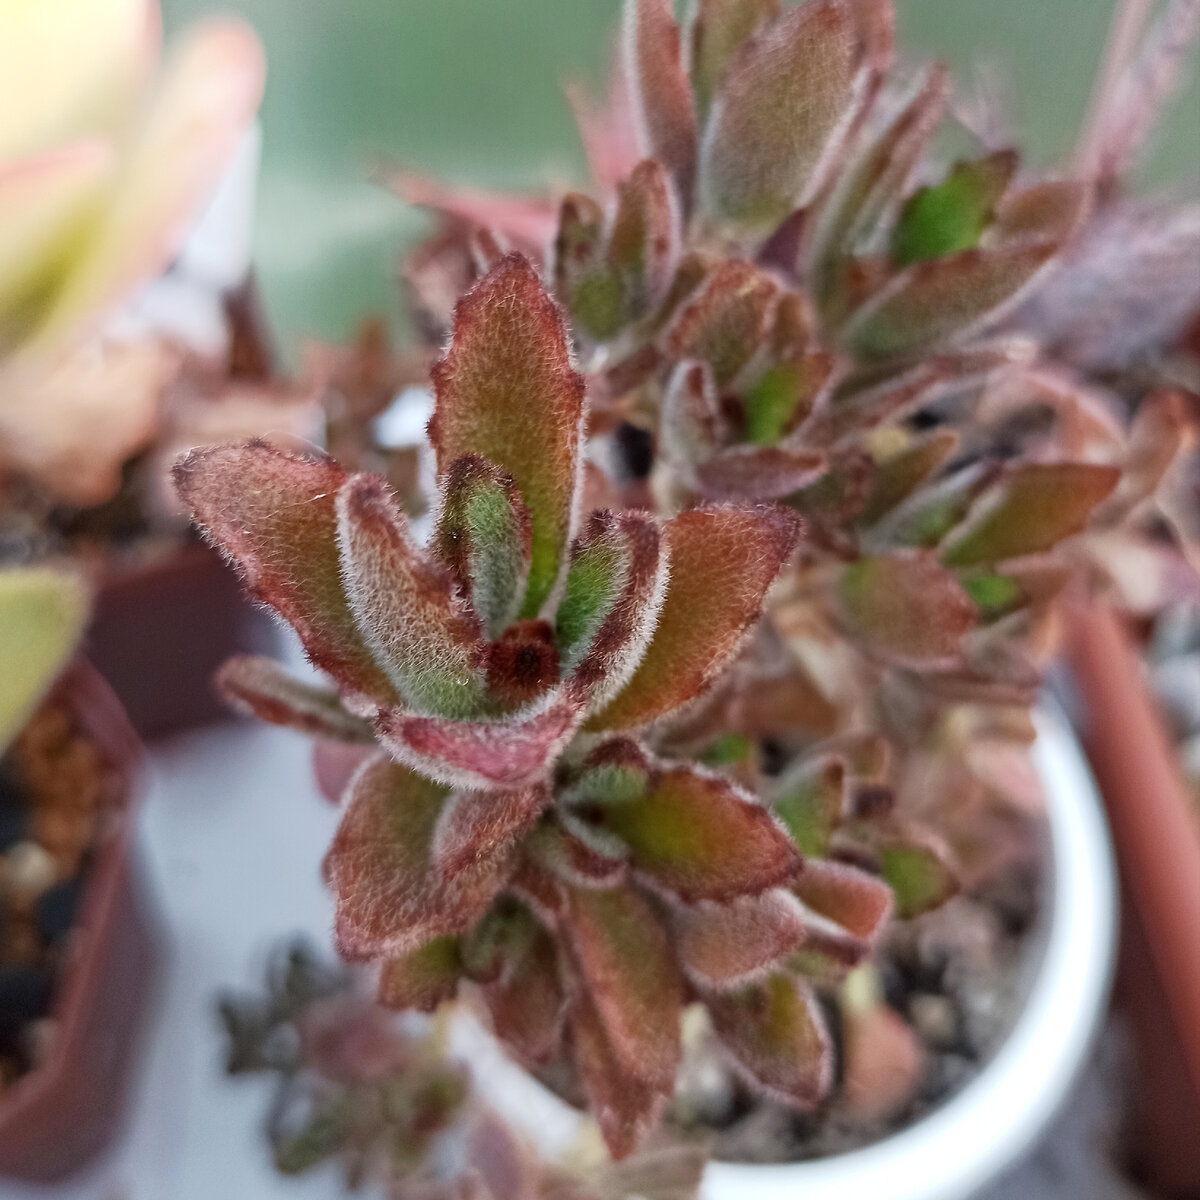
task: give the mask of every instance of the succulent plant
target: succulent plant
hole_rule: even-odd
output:
[[[237,21],[212,19],[187,33],[163,73],[156,71],[160,22],[155,0],[6,0],[0,9],[5,35],[0,54],[4,117],[0,119],[0,376],[0,476],[28,477],[60,500],[78,504],[98,503],[117,490],[122,465],[150,441],[157,426],[160,389],[171,376],[178,354],[155,340],[123,341],[100,336],[99,324],[111,307],[165,267],[201,203],[206,200],[257,108],[263,77],[262,53],[252,33]]]

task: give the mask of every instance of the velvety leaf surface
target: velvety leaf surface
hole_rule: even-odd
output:
[[[864,557],[843,570],[838,587],[838,609],[841,622],[853,638],[869,650],[903,662],[926,665],[953,661],[959,652],[962,638],[975,626],[978,610],[954,577],[930,551],[916,551],[880,557]]]
[[[780,1102],[802,1111],[811,1111],[826,1095],[832,1083],[832,1058],[829,1037],[815,997],[806,983],[790,974],[774,974],[766,980],[731,992],[710,994],[705,1000],[716,1032],[735,1065],[753,1087]]]
[[[378,1002],[385,1007],[401,1011],[412,1010],[431,1012],[456,995],[461,968],[458,937],[445,936],[435,938],[405,954],[390,959],[382,966],[378,988]]]
[[[640,746],[630,739],[618,738],[605,741],[590,752],[579,769],[556,794],[564,803],[582,805],[616,803],[639,800],[645,793],[651,781],[653,769],[651,762]]]
[[[616,835],[630,848],[630,865],[685,900],[729,900],[736,896],[760,892],[785,882],[800,868],[800,858],[788,838],[764,808],[726,779],[684,767],[661,771],[646,794],[635,803],[607,805],[596,810],[596,823]]]
[[[883,842],[878,848],[882,877],[894,893],[896,915],[902,919],[910,919],[939,907],[958,891],[958,880],[947,859],[945,852],[935,845],[916,839],[895,838]]]
[[[534,823],[551,801],[550,790],[539,784],[515,791],[461,791],[451,795],[443,808],[434,837],[432,851],[438,871],[451,877],[481,858],[494,856]]]
[[[448,354],[434,366],[432,374],[437,401],[429,432],[436,454],[439,474],[447,474],[456,458],[477,454],[510,474],[531,517],[531,552],[528,586],[519,615],[533,618],[553,588],[569,538],[578,483],[580,426],[583,412],[584,380],[573,370],[563,320],[528,260],[519,255],[509,255],[457,304],[453,339]]]
[[[652,634],[665,593],[667,577],[667,556],[657,519],[641,512],[615,513],[603,510],[592,513],[573,546],[563,594],[556,615],[556,637],[563,674],[572,673],[572,683],[588,691],[592,705],[599,705],[621,688],[637,665]]]
[[[339,546],[343,581],[353,615],[378,663],[383,666],[403,700],[418,712],[461,718],[479,710],[482,700],[483,643],[477,617],[457,596],[453,578],[446,568],[424,556],[415,544],[406,519],[382,476],[359,474],[349,478],[340,491],[337,502]]]
[[[615,1058],[624,1070],[658,1089],[672,1087],[681,1052],[680,1027],[682,984],[666,932],[647,901],[630,888],[576,889],[569,891],[567,931],[585,990],[590,997]]]
[[[516,1052],[522,1062],[535,1064],[549,1061],[559,1049],[566,1013],[566,993],[562,982],[555,943],[545,929],[528,917],[530,928],[520,942],[507,947],[499,975],[484,985],[483,993],[497,1037]]]
[[[671,172],[685,208],[690,207],[696,171],[696,116],[692,93],[683,62],[680,31],[674,20],[671,0],[626,0],[624,24],[624,55],[639,143],[645,154],[662,162]]]
[[[846,864],[828,860],[806,860],[805,868],[791,885],[792,892],[808,909],[837,924],[861,944],[864,952],[875,944],[893,911],[893,890],[887,883],[868,873]]]
[[[556,296],[571,314],[575,327],[599,339],[610,337],[619,327],[619,300],[612,275],[601,261],[604,247],[605,214],[601,206],[585,194],[569,193],[561,202],[553,255],[553,273]],[[598,285],[595,281],[599,270],[605,276]],[[605,294],[593,295],[598,286]]]
[[[691,46],[690,67],[693,90],[701,119],[706,115],[725,70],[736,51],[763,22],[777,15],[779,8],[778,0],[698,0],[690,33]]]
[[[998,319],[1051,260],[1059,247],[1054,241],[1034,241],[966,251],[956,255],[916,264],[861,308],[847,327],[845,340],[849,350],[865,359],[914,353],[979,330],[984,325]]]
[[[750,360],[766,338],[768,317],[780,288],[768,274],[749,262],[734,259],[723,262],[708,278],[682,309],[667,331],[665,341],[667,351],[675,360],[698,359],[709,363],[718,388],[727,385]]]
[[[775,815],[783,823],[796,846],[805,856],[820,856],[826,853],[830,837],[843,818],[845,765],[837,758],[817,758],[797,764],[780,778],[772,806]]]
[[[962,526],[953,532],[942,549],[942,561],[953,567],[971,566],[1046,551],[1083,528],[1093,509],[1113,492],[1121,475],[1118,468],[1096,464],[1061,462],[1019,464],[1011,469],[996,488],[982,498]]]
[[[505,718],[471,721],[413,716],[396,708],[381,711],[376,720],[377,733],[393,755],[430,776],[457,787],[514,789],[523,787],[544,775],[555,755],[578,725],[583,709],[581,698],[569,690],[558,689]]]
[[[228,704],[242,712],[268,722],[293,728],[310,735],[353,743],[370,743],[374,739],[369,722],[346,712],[336,691],[304,684],[290,677],[274,661],[263,657],[246,655],[227,660],[216,674],[215,687]]]
[[[609,1154],[618,1161],[633,1153],[655,1127],[670,1095],[672,1084],[647,1079],[635,1069],[627,1068],[615,1052],[607,1030],[589,993],[585,989],[575,996],[570,1016],[574,1053],[590,1112],[597,1122]]]
[[[442,506],[432,545],[439,557],[448,565],[460,590],[470,597],[472,607],[489,639],[497,638],[515,617],[523,598],[529,567],[531,525],[529,513],[521,500],[512,477],[485,460],[466,455],[452,463],[445,480]]]
[[[725,439],[725,424],[719,412],[716,390],[710,366],[704,362],[685,360],[675,367],[667,383],[660,406],[659,421],[659,437],[663,453],[688,480],[696,465],[710,458]]]
[[[755,502],[773,501],[788,496],[813,482],[824,470],[827,460],[824,454],[818,451],[770,446],[756,447],[737,447],[716,455],[698,466],[695,472],[697,490],[708,498]]]
[[[662,298],[671,283],[679,256],[680,222],[679,204],[664,166],[651,158],[639,163],[625,183],[620,186],[617,209],[609,240],[608,261],[622,283],[626,320],[637,320],[647,315]]]
[[[763,445],[772,445],[794,430],[812,410],[817,397],[829,379],[833,366],[831,355],[811,354],[780,363],[763,373],[747,390],[744,401],[745,415],[744,437],[747,442]]]
[[[482,857],[454,876],[444,877],[433,862],[433,844],[438,821],[445,805],[447,790],[381,754],[366,762],[351,781],[349,803],[325,861],[326,876],[335,898],[335,934],[340,954],[351,960],[401,956],[435,938],[460,933],[482,914],[503,885],[512,866],[508,853]]]
[[[691,510],[676,517],[665,527],[672,571],[654,635],[631,679],[606,708],[588,722],[589,730],[631,729],[648,724],[700,695],[737,649],[750,625],[758,618],[765,593],[796,544],[801,526],[795,514],[783,509],[722,507]]]
[[[705,904],[680,909],[675,918],[678,954],[685,973],[700,986],[723,988],[742,983],[766,970],[799,947],[805,938],[803,914],[791,896],[782,890],[773,890],[755,897],[739,897],[725,904]]]
[[[254,597],[271,606],[293,627],[313,664],[333,677],[344,691],[376,703],[395,703],[395,690],[373,657],[354,620],[341,582],[335,499],[346,475],[330,458],[300,459],[256,441],[247,444],[193,450],[176,463],[173,473],[176,488],[206,537],[235,562]]]
[[[914,438],[901,449],[878,462],[869,497],[858,518],[864,525],[873,523],[905,500],[946,461],[953,455],[959,444],[959,434],[952,430],[940,430],[924,438]]]
[[[809,0],[784,14],[739,50],[730,64],[708,124],[702,150],[700,189],[704,207],[715,217],[752,230],[768,231],[805,202],[827,167],[830,149],[850,115],[863,51],[850,5],[841,0]]]

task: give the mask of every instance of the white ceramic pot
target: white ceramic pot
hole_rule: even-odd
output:
[[[1005,1042],[979,1075],[951,1100],[914,1125],[865,1148],[821,1160],[779,1165],[710,1164],[704,1179],[703,1200],[966,1200],[1033,1148],[1064,1101],[1086,1057],[1106,1008],[1116,931],[1116,872],[1103,810],[1088,767],[1067,723],[1055,708],[1039,709],[1034,759],[1047,796],[1052,865],[1044,948],[1023,1010]],[[579,1136],[582,1118],[517,1068],[478,1026],[464,1023],[453,1031],[453,1046],[470,1062],[479,1085],[497,1109],[551,1156],[563,1154]]]

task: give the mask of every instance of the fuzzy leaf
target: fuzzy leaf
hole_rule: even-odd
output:
[[[704,691],[736,651],[749,627],[758,617],[766,591],[792,551],[801,529],[795,514],[783,509],[719,507],[693,510],[676,516],[665,528],[672,570],[656,629],[643,658],[627,684],[587,726],[592,730],[622,730],[643,726],[688,703]]]
[[[393,707],[379,712],[375,730],[393,755],[432,777],[457,787],[519,789],[543,777],[555,755],[579,723],[583,710],[582,700],[573,691],[558,689],[545,694],[524,708],[502,718],[472,721],[413,716]]]
[[[840,759],[827,757],[802,761],[783,775],[778,783],[772,807],[777,818],[783,823],[796,846],[807,857],[821,856],[826,853],[831,835],[841,822],[844,809],[844,785],[846,766]]]
[[[908,839],[897,837],[883,839],[877,847],[882,877],[894,894],[896,917],[910,919],[941,906],[958,891],[959,882],[940,847],[914,838]]]
[[[325,874],[335,898],[335,934],[340,954],[349,959],[393,958],[411,952],[433,938],[460,933],[485,911],[508,877],[512,864],[508,848],[477,860],[453,877],[444,877],[432,858],[435,835],[448,790],[380,754],[363,764],[350,783],[348,806],[325,860]]]
[[[779,10],[779,0],[698,0],[690,34],[691,46],[690,65],[692,84],[701,118],[706,116],[727,67],[736,52],[765,21],[776,16]]]
[[[683,996],[681,981],[666,932],[646,900],[630,888],[574,889],[569,890],[567,931],[584,987],[594,1004],[615,1058],[625,1070],[656,1088],[670,1090],[681,1055],[680,1014]]]
[[[834,923],[849,934],[859,946],[861,954],[865,955],[877,942],[893,912],[893,891],[889,884],[872,875],[846,864],[813,859],[806,861],[805,868],[791,885],[792,892],[809,910]]]
[[[764,372],[748,389],[744,400],[745,414],[745,441],[761,445],[772,445],[796,428],[812,409],[818,395],[828,381],[834,365],[831,356],[824,354],[812,354],[778,364]]]
[[[693,475],[695,466],[712,457],[724,439],[726,431],[719,409],[711,367],[705,362],[686,360],[677,365],[670,376],[661,401],[659,417],[659,435],[663,452],[687,480]]]
[[[1049,550],[1061,541],[1081,531],[1093,509],[1112,493],[1120,477],[1119,468],[1087,463],[1021,463],[1011,469],[993,491],[983,495],[963,524],[951,534],[942,548],[941,559],[951,567],[973,566]]]
[[[339,466],[329,458],[300,459],[258,441],[244,444],[193,450],[178,461],[173,470],[174,485],[205,535],[240,568],[245,584],[255,597],[276,610],[295,630],[311,662],[332,677],[344,692],[374,703],[396,703],[394,687],[374,659],[352,615],[341,581],[335,500],[346,476]]]
[[[435,938],[405,954],[388,960],[381,970],[378,989],[378,1002],[386,1008],[433,1012],[443,1003],[455,998],[461,969],[460,942],[458,937],[444,936]]]
[[[800,868],[800,858],[783,830],[751,796],[723,778],[683,767],[665,770],[655,778],[648,793],[635,803],[598,806],[593,815],[597,826],[618,836],[629,847],[631,866],[686,901],[708,900],[725,901],[739,895],[755,894],[784,883]]]
[[[618,1056],[592,997],[582,989],[574,998],[570,1019],[575,1058],[590,1112],[597,1122],[609,1153],[616,1161],[625,1158],[636,1150],[656,1125],[670,1095],[671,1084],[646,1079],[636,1068],[628,1068]]]
[[[562,982],[555,943],[548,933],[521,909],[527,923],[520,936],[506,946],[499,975],[483,985],[483,995],[491,1016],[494,1032],[500,1040],[515,1051],[522,1063],[535,1064],[550,1061],[560,1046],[566,1012],[566,993]]]
[[[750,230],[767,232],[808,200],[829,167],[832,152],[852,113],[862,61],[862,48],[851,7],[845,0],[808,0],[801,6],[785,13],[740,49],[729,65],[708,124],[701,153],[701,194],[704,207],[716,218]]]
[[[1006,194],[996,208],[996,226],[998,235],[1006,240],[1038,238],[1064,242],[1078,227],[1086,216],[1091,199],[1091,186],[1086,182],[1070,180],[1044,182]]]
[[[953,430],[939,430],[924,438],[915,438],[879,462],[872,482],[870,495],[859,515],[862,524],[869,525],[880,519],[906,499],[948,459],[953,455],[959,444],[959,434]]]
[[[436,453],[439,474],[445,475],[458,457],[477,454],[510,474],[531,517],[531,545],[528,583],[520,615],[533,618],[555,585],[570,534],[578,487],[580,429],[583,411],[584,381],[573,369],[563,320],[528,260],[519,255],[508,255],[457,304],[451,348],[431,371],[438,403],[428,432]]]
[[[470,597],[472,608],[482,623],[486,638],[497,639],[518,613],[528,575],[531,532],[530,517],[510,475],[477,456],[465,456],[452,463],[445,480],[441,512],[432,543],[437,555],[448,565],[460,590]]]
[[[924,665],[953,662],[960,650],[962,637],[976,625],[977,609],[951,573],[941,566],[933,552],[914,551],[875,558],[865,556],[843,570],[837,590],[838,611],[841,621],[852,637],[870,651],[907,664]]]
[[[641,658],[653,632],[666,587],[667,557],[656,518],[637,512],[615,513],[603,510],[592,513],[573,546],[563,596],[556,613],[556,637],[563,674],[571,673],[573,683],[588,691],[593,705],[598,706],[623,686]]]
[[[848,324],[844,339],[849,351],[866,359],[916,353],[952,339],[960,339],[995,321],[1011,307],[1058,251],[1058,243],[1041,240],[966,251],[956,255],[915,264],[860,308]]]
[[[1002,149],[975,161],[955,163],[941,184],[919,189],[909,198],[899,216],[891,241],[891,257],[897,265],[904,266],[953,254],[975,247],[994,218],[996,206],[1012,178],[1018,161],[1014,152]]]
[[[304,684],[290,677],[270,658],[245,655],[226,660],[216,675],[215,685],[222,698],[237,710],[268,722],[297,729],[310,735],[350,743],[372,743],[373,735],[370,723],[346,711],[336,691]]]
[[[789,893],[773,889],[757,897],[739,897],[726,904],[683,907],[676,915],[677,950],[684,970],[700,987],[723,988],[740,984],[761,973],[798,948],[805,939],[803,912]]]
[[[551,796],[548,788],[539,784],[515,791],[464,791],[454,793],[446,802],[439,819],[432,847],[433,858],[438,870],[449,877],[469,868],[474,861],[497,855],[520,834],[529,829],[550,803]]]
[[[679,313],[666,332],[665,342],[667,351],[674,360],[697,359],[710,364],[717,387],[725,387],[751,359],[767,337],[768,319],[780,288],[768,274],[749,262],[733,259],[724,262],[712,272]]]
[[[418,712],[465,718],[481,706],[483,645],[476,615],[458,599],[450,571],[424,556],[415,544],[406,519],[382,476],[361,474],[350,477],[340,490],[337,501],[339,544],[343,582],[353,615],[377,662],[383,667],[403,700]]]
[[[680,227],[679,207],[669,178],[660,162],[650,159],[639,163],[626,182],[620,186],[616,213],[608,245],[608,262],[621,283],[626,320],[638,320],[647,315],[662,299],[672,281],[679,255]]]
[[[579,193],[569,193],[561,202],[553,258],[553,277],[557,297],[570,313],[575,326],[599,340],[605,340],[619,330],[619,295],[611,271],[602,261],[605,219],[602,207],[589,197]],[[598,273],[604,278],[596,283]]]
[[[660,161],[670,171],[685,209],[690,208],[695,179],[697,133],[694,101],[682,58],[680,32],[672,13],[671,0],[626,0],[624,24],[624,56],[639,144],[644,154]]]
[[[624,883],[628,876],[628,850],[617,838],[579,819],[570,809],[554,814],[555,819],[543,821],[534,829],[525,842],[526,858],[558,885],[568,884],[572,887],[610,889]]]
[[[712,994],[705,1000],[716,1032],[741,1074],[755,1087],[770,1098],[801,1111],[811,1111],[827,1094],[832,1082],[832,1056],[828,1033],[817,1002],[808,985],[792,975],[776,974],[763,981],[731,992]]]
[[[630,739],[616,738],[605,741],[590,752],[580,768],[556,794],[563,803],[579,805],[621,803],[639,800],[644,796],[651,781],[652,765],[640,746]]]
[[[775,501],[795,493],[818,478],[826,467],[827,459],[823,453],[809,449],[790,449],[779,446],[736,447],[718,454],[698,466],[695,471],[696,488],[703,495],[710,498],[757,502]]]

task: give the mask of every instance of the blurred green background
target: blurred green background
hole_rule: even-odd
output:
[[[266,46],[270,72],[262,116],[265,133],[263,171],[259,194],[257,258],[271,314],[290,348],[304,337],[344,338],[366,312],[396,310],[392,271],[401,246],[423,228],[422,219],[364,178],[372,163],[389,159],[465,182],[532,188],[544,181],[582,179],[582,159],[559,84],[566,78],[602,79],[621,0],[162,0],[169,35],[200,14],[220,10],[237,12],[252,21]],[[985,63],[998,79],[1031,155],[1044,163],[1069,150],[1084,112],[1112,10],[1112,0],[896,0],[902,48],[912,56],[936,56],[950,62],[964,83]],[[1193,77],[1162,125],[1141,175],[1147,184],[1196,179],[1200,166],[1200,85]]]

